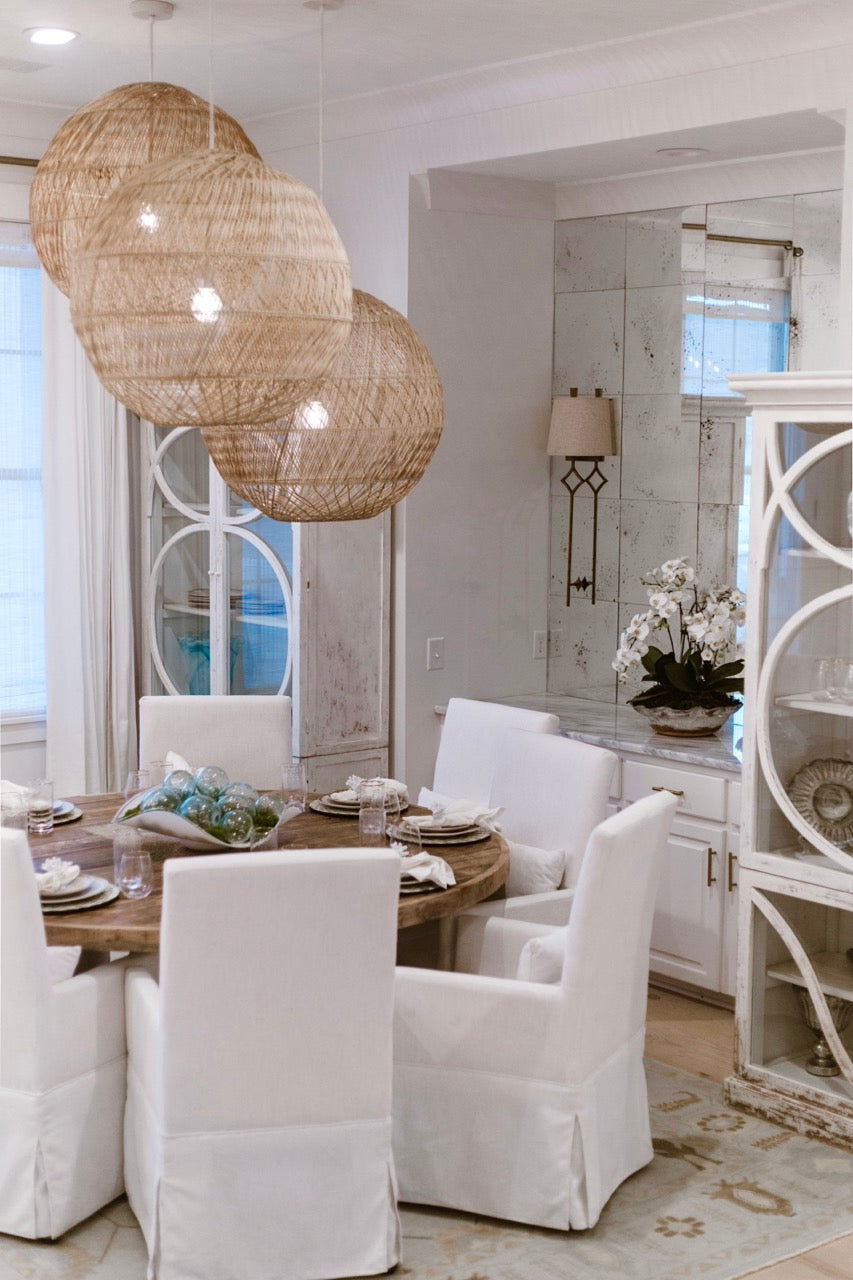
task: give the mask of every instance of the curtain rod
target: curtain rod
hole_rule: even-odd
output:
[[[0,155],[0,164],[7,165],[13,165],[25,167],[37,167],[39,160],[31,158],[10,156]]]
[[[773,239],[728,235],[708,232],[706,224],[690,224],[682,223],[682,229],[704,231],[706,232],[706,239],[716,241],[732,243],[755,244],[780,247],[793,253],[795,257],[803,256],[804,251],[801,247],[797,246],[790,240]]]

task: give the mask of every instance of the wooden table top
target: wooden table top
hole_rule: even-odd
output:
[[[158,952],[162,901],[162,864],[168,856],[193,856],[192,853],[157,835],[147,844],[154,855],[154,892],[144,900],[120,898],[102,907],[76,912],[51,914],[44,917],[47,942],[51,945],[78,945],[88,950],[105,951]],[[429,847],[451,865],[458,883],[448,889],[401,896],[398,911],[398,928],[404,928],[455,914],[493,894],[505,884],[509,863],[506,842],[494,833],[488,839],[467,845]],[[34,861],[39,865],[45,857],[58,856],[78,863],[82,870],[114,881],[111,835],[106,828],[124,799],[119,795],[106,795],[69,797],[84,813],[77,822],[56,826],[50,835],[28,837]],[[359,847],[357,819],[328,816],[309,810],[286,823],[279,831],[279,848]]]

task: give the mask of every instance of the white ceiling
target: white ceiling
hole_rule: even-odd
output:
[[[346,0],[342,10],[326,13],[326,97],[344,98],[564,51],[615,44],[651,32],[717,22],[765,8],[772,12],[789,9],[789,3],[744,4],[742,0]],[[148,78],[148,23],[132,17],[129,0],[0,0],[0,69],[0,100],[57,106],[71,110],[119,84]],[[215,100],[247,126],[257,118],[318,100],[319,13],[306,9],[301,0],[213,0],[213,59]],[[206,96],[208,80],[208,0],[176,0],[173,18],[155,25],[155,78],[177,82]],[[23,36],[23,28],[45,24],[70,26],[81,38],[62,48],[35,47]]]

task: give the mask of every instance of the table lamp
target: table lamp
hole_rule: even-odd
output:
[[[572,588],[584,591],[591,587],[591,603],[596,603],[598,494],[607,481],[599,466],[603,457],[617,455],[614,439],[611,400],[603,397],[601,389],[595,389],[595,396],[577,396],[577,388],[571,388],[569,396],[554,397],[547,449],[548,455],[563,456],[572,464],[560,481],[569,491],[569,511],[566,604],[570,605]],[[572,556],[574,505],[575,494],[585,486],[592,492],[593,500],[592,577],[572,579]],[[577,467],[580,462],[591,463],[584,475]]]

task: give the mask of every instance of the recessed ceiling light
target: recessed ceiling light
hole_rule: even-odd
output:
[[[44,45],[64,45],[78,37],[78,32],[68,29],[49,27],[25,28],[25,33],[32,43]]]
[[[709,153],[709,149],[698,147],[688,147],[669,147],[656,150],[656,154],[676,158],[687,158],[698,157]]]

